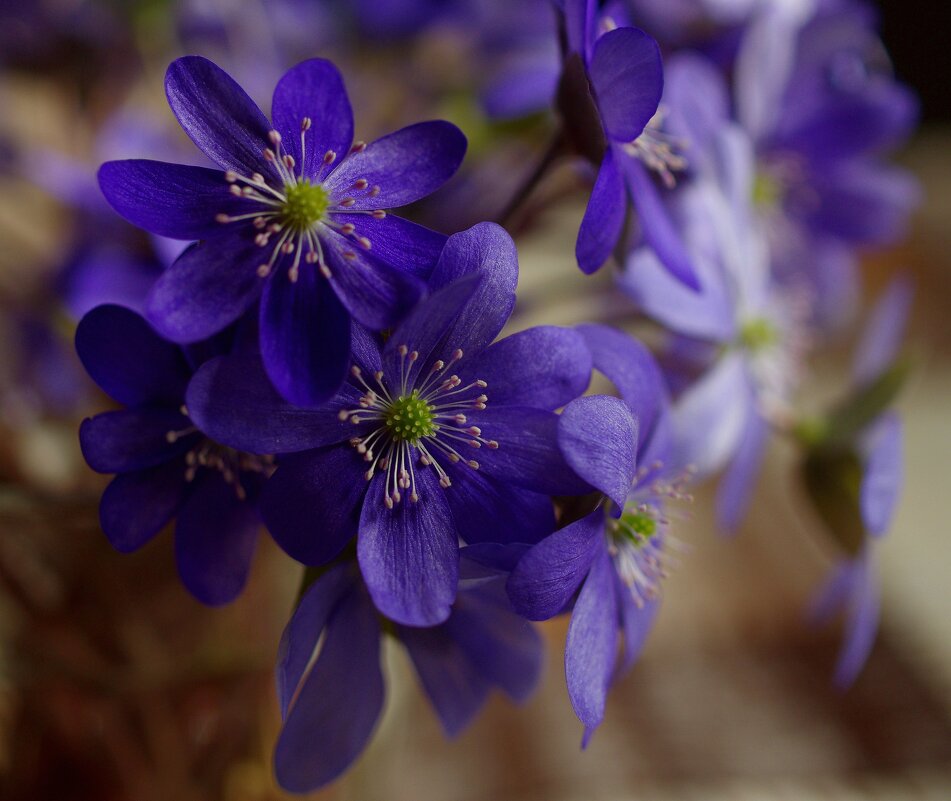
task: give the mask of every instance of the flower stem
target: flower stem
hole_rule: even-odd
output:
[[[497,217],[498,223],[503,226],[507,225],[527,200],[558,158],[566,152],[567,141],[563,131],[559,129],[554,135],[544,153],[534,169],[521,183],[504,209]]]

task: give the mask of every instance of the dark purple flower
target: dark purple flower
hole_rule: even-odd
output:
[[[244,454],[212,441],[196,428],[183,405],[186,387],[195,366],[186,351],[158,337],[145,320],[127,308],[100,305],[84,317],[76,332],[76,346],[80,359],[93,380],[125,409],[106,412],[82,421],[79,440],[87,463],[97,472],[118,474],[104,491],[99,509],[102,529],[114,547],[123,552],[134,551],[146,543],[175,517],[175,551],[180,575],[187,588],[205,604],[221,604],[233,600],[245,585],[260,523],[256,505],[262,484],[273,463],[269,457]]]
[[[311,566],[328,562],[359,532],[357,553],[367,586],[381,613],[406,625],[431,625],[445,620],[457,590],[458,542],[537,541],[554,528],[550,495],[568,491],[579,483],[560,456],[556,441],[557,409],[585,390],[592,362],[579,334],[556,327],[535,327],[492,344],[513,309],[517,267],[514,243],[501,227],[486,223],[450,238],[431,277],[431,293],[383,342],[355,328],[352,378],[325,409],[307,411],[281,401],[249,360],[217,360],[203,366],[189,388],[188,407],[202,429],[241,450],[295,454],[282,459],[264,494],[261,511],[273,536],[291,556]]]
[[[565,667],[569,696],[576,714],[585,726],[584,746],[603,718],[608,686],[636,660],[650,630],[659,605],[660,584],[671,540],[665,506],[671,498],[684,498],[686,474],[667,462],[669,439],[668,396],[659,369],[645,347],[619,332],[597,324],[579,328],[593,354],[594,366],[614,382],[623,400],[604,396],[583,397],[569,403],[559,419],[559,443],[569,464],[591,487],[604,494],[598,508],[531,547],[519,561],[506,586],[515,610],[532,620],[543,620],[572,608],[565,653]],[[624,646],[621,664],[616,665],[619,630],[623,634]]]
[[[369,741],[384,703],[384,681],[380,666],[381,625],[377,611],[354,563],[348,561],[330,569],[309,587],[283,634],[276,674],[284,724],[275,749],[274,768],[280,785],[291,792],[308,792],[335,780],[357,758]],[[449,737],[457,735],[471,721],[493,688],[499,688],[516,701],[524,701],[535,687],[542,664],[542,642],[532,626],[510,611],[501,581],[491,571],[463,558],[466,576],[448,619],[438,626],[421,629],[395,625],[389,630],[407,649],[423,688]]]
[[[825,517],[837,542],[846,552],[815,599],[812,617],[823,622],[839,611],[845,615],[844,638],[835,669],[834,682],[843,689],[853,682],[863,667],[874,643],[879,617],[880,595],[877,571],[877,541],[889,531],[903,484],[902,423],[896,412],[885,409],[842,440],[834,420],[824,425],[804,464],[807,485],[820,513]],[[908,280],[898,279],[891,284],[875,306],[855,354],[851,373],[857,393],[870,393],[867,398],[880,392],[881,380],[893,367],[911,304],[912,288]]]
[[[215,334],[242,316],[260,296],[260,339],[262,356],[270,379],[285,397],[300,405],[314,406],[331,398],[345,378],[349,355],[351,318],[376,331],[393,325],[413,306],[446,238],[386,212],[387,208],[403,206],[433,192],[455,172],[465,152],[465,137],[451,124],[437,121],[412,125],[369,144],[353,141],[352,111],[340,75],[332,63],[314,58],[288,71],[275,88],[271,123],[228,74],[206,59],[192,55],[173,62],[165,78],[170,107],[193,142],[224,171],[141,160],[108,162],[99,170],[100,185],[109,202],[127,219],[151,232],[178,239],[199,239],[160,278],[148,299],[149,318],[161,334],[176,342],[194,342]]]

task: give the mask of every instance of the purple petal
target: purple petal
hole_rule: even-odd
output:
[[[470,659],[493,684],[501,688],[516,702],[527,700],[537,684],[542,667],[543,647],[541,639],[533,626],[513,613],[500,581],[488,586],[483,586],[461,593],[447,626],[469,655]]]
[[[725,356],[677,400],[674,410],[675,463],[679,465],[694,465],[701,477],[716,471],[732,458],[741,442],[744,430],[753,412],[749,404],[749,381],[742,354],[733,353]]]
[[[499,408],[490,408],[467,415],[469,424],[481,427],[484,439],[498,441],[499,447],[493,450],[482,448],[479,453],[479,462],[486,475],[533,491],[551,495],[583,493],[587,491],[587,484],[578,478],[562,456],[557,443],[557,415],[546,411],[525,407],[506,406]]]
[[[853,360],[852,371],[853,380],[858,385],[867,384],[888,368],[898,352],[911,306],[914,289],[911,280],[906,276],[899,276],[892,281],[876,302],[867,322]]]
[[[441,186],[455,173],[462,161],[466,150],[466,138],[457,127],[445,121],[428,121],[409,126],[374,141],[362,152],[349,156],[327,177],[325,184],[335,200],[351,197],[355,200],[354,209],[369,210],[394,208],[406,205],[429,195]],[[373,195],[369,189],[357,190],[354,186],[362,178],[371,187],[380,187],[379,193]]]
[[[502,64],[502,70],[491,82],[483,94],[483,105],[488,116],[492,119],[512,119],[543,111],[549,107],[555,94],[558,80],[558,55],[546,49],[539,53],[515,54],[508,64]]]
[[[717,490],[716,503],[717,525],[722,532],[731,534],[736,531],[746,513],[755,484],[760,472],[769,433],[769,426],[765,419],[753,409],[754,399],[750,398],[747,402],[750,410],[735,453]]]
[[[332,781],[347,769],[367,745],[383,705],[384,686],[379,664],[379,630],[375,612],[358,590],[353,590],[338,604],[328,622],[324,642],[315,662],[289,711],[276,745],[274,767],[279,784],[287,791],[302,793],[314,790]]]
[[[333,398],[347,377],[350,353],[350,317],[322,275],[315,270],[303,270],[295,283],[289,280],[286,273],[278,273],[266,285],[260,307],[260,338],[262,358],[270,380],[282,395],[297,406],[310,407],[319,405]]]
[[[668,404],[668,393],[657,363],[648,349],[639,341],[618,330],[598,324],[583,324],[576,329],[584,338],[593,358],[593,366],[613,383],[621,397],[632,410],[638,422],[642,440],[647,440],[653,431],[661,410]]]
[[[298,64],[283,75],[275,88],[272,103],[272,117],[275,129],[282,135],[282,149],[294,158],[298,174],[308,177],[318,177],[326,169],[324,157],[331,150],[342,160],[349,151],[353,138],[353,113],[341,75],[332,63],[323,59],[311,59]],[[307,131],[302,133],[302,123],[306,117],[311,121]],[[301,151],[302,138],[304,143],[303,159]]]
[[[167,435],[171,432],[180,432],[191,428],[191,422],[177,410],[158,408],[144,408],[105,412],[83,421],[80,427],[80,442],[83,455],[87,463],[93,470],[103,473],[116,473],[140,470],[157,465],[187,451],[194,446],[200,435],[183,436],[170,443]]]
[[[880,601],[878,581],[874,574],[875,566],[870,554],[867,550],[859,558],[855,567],[856,574],[853,580],[846,617],[844,639],[836,665],[834,679],[836,685],[841,688],[847,687],[853,683],[866,662],[874,644],[878,628],[880,611]]]
[[[351,447],[340,445],[285,457],[264,487],[260,505],[262,518],[275,541],[293,558],[306,565],[323,565],[336,557],[357,532],[361,503],[367,491],[367,483],[363,476],[363,462]]]
[[[471,293],[468,302],[453,319],[446,333],[446,339],[464,349],[468,355],[473,356],[494,341],[510,316],[515,302],[515,291],[518,278],[517,252],[512,238],[501,226],[486,222],[449,237],[430,279],[431,291],[446,286],[465,276],[478,274],[482,279]]]
[[[490,687],[487,679],[469,657],[468,653],[449,633],[445,624],[431,628],[419,628],[399,627],[398,636],[406,647],[426,695],[433,706],[448,737],[455,737],[471,722],[487,697]]]
[[[334,214],[334,221],[340,224],[350,223],[355,226],[354,236],[364,236],[371,241],[371,252],[376,259],[403,272],[425,280],[429,278],[447,241],[445,235],[413,223],[394,214],[389,214],[379,220],[369,215],[358,215]]]
[[[658,190],[644,166],[637,159],[624,155],[620,160],[632,200],[636,208],[644,242],[655,252],[657,258],[670,274],[689,289],[699,290],[700,284],[693,261],[665,206]]]
[[[162,530],[175,514],[181,504],[186,485],[184,463],[179,460],[173,460],[154,467],[116,476],[104,490],[99,507],[99,518],[102,529],[114,548],[123,553],[135,551]]]
[[[175,532],[175,553],[178,570],[184,584],[200,602],[210,605],[221,605],[234,600],[245,586],[250,569],[260,523],[253,505],[238,499],[236,486],[225,481],[218,471],[210,471],[198,479],[196,485],[179,512]]]
[[[623,507],[636,475],[635,459],[637,450],[638,423],[625,403],[619,399],[601,395],[583,397],[569,403],[559,417],[558,428],[558,444],[568,463],[581,478],[613,500],[618,515]]]
[[[663,68],[658,44],[652,37],[637,28],[627,27],[612,30],[598,38],[594,45],[589,69],[590,79],[594,88],[606,132],[614,141],[629,142],[636,139],[656,112],[663,92]]]
[[[706,166],[709,151],[717,134],[730,119],[730,100],[723,77],[711,61],[689,51],[677,54],[665,62],[665,89],[663,102],[670,110],[667,127],[672,136],[686,143],[686,156],[690,167],[695,170]]]
[[[329,569],[306,590],[284,631],[280,643],[275,674],[282,718],[286,718],[288,710],[305,674],[326,623],[346,590],[354,585],[352,563],[345,563]]]
[[[72,318],[79,319],[96,307],[102,305],[118,305],[144,315],[145,298],[164,268],[159,262],[107,246],[90,250],[68,266],[62,275],[63,281],[62,297]]]
[[[519,405],[549,410],[558,408],[582,394],[590,382],[591,360],[583,339],[578,333],[570,329],[548,326],[539,326],[519,332],[495,343],[473,359],[467,361],[463,369],[467,380],[481,379],[487,382],[486,394],[492,407]]]
[[[614,162],[613,150],[608,149],[601,164],[580,228],[576,244],[576,258],[582,271],[587,274],[593,274],[607,261],[620,237],[627,208],[625,188],[621,174]]]
[[[589,731],[595,728],[603,721],[607,691],[612,677],[617,649],[617,606],[611,560],[606,550],[602,550],[594,561],[574,608],[569,626],[565,650],[565,669],[569,696],[576,715]]]
[[[112,398],[123,405],[136,406],[149,403],[171,405],[180,404],[189,376],[189,367],[180,349],[160,338],[150,326],[136,313],[118,306],[107,305],[98,307],[87,314],[77,327],[75,344],[80,360],[92,379]]]
[[[108,161],[100,167],[98,174],[100,188],[112,207],[129,222],[152,233],[176,239],[194,240],[222,233],[223,225],[215,220],[217,214],[242,214],[255,207],[248,200],[233,197],[221,171],[199,167],[144,160]]]
[[[634,600],[629,589],[615,572],[616,595],[621,621],[621,628],[624,637],[622,661],[618,668],[618,674],[628,671],[639,656],[652,629],[660,606],[660,600],[651,600],[639,606]]]
[[[418,353],[418,360],[407,369],[408,384],[413,384],[417,375],[423,370],[428,370],[435,359],[440,358],[447,362],[451,360],[454,350],[468,343],[457,333],[453,340],[447,340],[446,331],[456,331],[455,322],[471,297],[478,289],[483,276],[474,273],[463,277],[452,284],[437,289],[427,298],[416,306],[388,338],[382,354],[383,368],[387,375],[400,376],[404,357],[399,354],[402,345]]]
[[[200,56],[187,56],[173,61],[166,73],[166,94],[171,108],[183,129],[199,149],[224,170],[231,170],[247,176],[268,170],[263,155],[264,148],[269,147],[268,134],[272,127],[251,99],[231,77],[212,62]]]
[[[227,234],[199,243],[185,251],[157,281],[147,300],[148,318],[160,333],[174,342],[187,343],[205,339],[217,333],[235,321],[254,303],[262,288],[262,280],[255,271],[262,261],[262,250],[243,236]]]
[[[605,550],[604,535],[604,512],[598,509],[585,517],[557,531],[530,549],[519,561],[507,582],[507,590],[514,609],[529,620],[546,620],[562,612],[584,580],[596,557]]]
[[[358,542],[358,558],[365,581],[376,606],[387,618],[411,626],[429,626],[442,622],[447,618],[456,595],[458,576],[458,539],[443,489],[430,470],[418,470],[415,475],[419,502],[411,502],[406,491],[402,500],[391,510],[384,505],[385,482],[381,476],[372,481],[363,505]]]
[[[235,355],[211,360],[202,365],[191,380],[186,396],[186,405],[195,424],[212,439],[242,451],[261,454],[290,453],[346,441],[353,433],[353,425],[338,419],[338,408],[356,408],[360,394],[345,384],[335,404],[320,410],[301,409],[289,403],[277,393],[264,371],[260,357]]]
[[[392,327],[414,307],[423,294],[424,286],[420,280],[389,265],[335,233],[322,234],[324,250],[332,276],[329,280],[340,301],[357,321],[374,330]]]
[[[505,542],[534,543],[549,535],[555,528],[554,514],[551,500],[548,496],[517,488],[491,478],[469,468],[447,463],[442,465],[453,482],[446,496],[458,534],[466,543]]]
[[[569,51],[581,54],[587,62],[596,35],[597,7],[597,0],[564,0],[564,9],[565,25]]]
[[[860,490],[860,505],[863,522],[868,532],[874,536],[881,536],[889,529],[900,497],[903,481],[903,459],[902,455],[903,435],[902,420],[892,411],[879,419],[864,437],[863,447],[865,461]]]

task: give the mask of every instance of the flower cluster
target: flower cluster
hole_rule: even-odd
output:
[[[665,332],[654,352],[625,332],[599,324],[532,327],[500,338],[516,306],[518,255],[510,232],[492,221],[444,234],[427,226],[426,208],[440,202],[445,220],[479,171],[479,153],[458,178],[467,138],[449,121],[416,122],[368,143],[355,139],[352,107],[337,66],[319,57],[296,64],[277,81],[268,117],[226,71],[200,55],[179,58],[167,69],[165,90],[174,118],[205,158],[204,166],[138,159],[106,160],[97,173],[102,194],[119,216],[153,236],[170,258],[124,295],[91,282],[75,345],[87,373],[121,408],[87,418],[79,429],[83,455],[92,470],[115,475],[100,499],[101,528],[117,550],[136,550],[175,518],[175,551],[183,584],[204,604],[225,604],[242,592],[260,528],[305,569],[301,591],[280,645],[277,674],[283,725],[275,750],[276,779],[288,790],[305,793],[338,778],[361,753],[373,733],[386,693],[379,648],[384,634],[405,648],[447,735],[459,733],[495,686],[519,702],[534,689],[541,663],[541,640],[530,622],[570,614],[564,657],[568,694],[588,741],[604,718],[609,687],[637,660],[660,609],[664,580],[684,545],[676,522],[698,481],[720,472],[716,528],[731,533],[741,526],[771,436],[786,436],[802,450],[802,481],[843,555],[815,605],[821,619],[842,608],[848,620],[836,681],[853,681],[871,648],[877,623],[874,541],[887,530],[900,485],[900,422],[890,409],[905,371],[896,357],[911,293],[900,281],[876,307],[845,398],[828,412],[803,401],[808,363],[859,295],[856,248],[890,243],[900,233],[916,187],[883,159],[914,127],[915,99],[871,58],[879,41],[857,3],[756,4],[723,20],[718,4],[697,3],[696,20],[666,15],[661,3],[566,0],[529,12],[518,36],[498,36],[499,11],[438,3],[441,26],[486,26],[470,57],[492,59],[486,107],[507,116],[546,112],[554,145],[510,209],[519,206],[553,164],[573,159],[592,172],[593,186],[576,237],[575,259],[585,274],[615,262],[617,289]],[[422,2],[402,16],[387,4],[369,28],[377,38],[411,37],[438,15]],[[614,385],[613,395],[587,394],[594,372]]]

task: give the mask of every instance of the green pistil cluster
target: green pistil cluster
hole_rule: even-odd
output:
[[[433,407],[419,396],[419,392],[415,390],[409,395],[401,397],[392,403],[386,413],[386,425],[395,440],[402,441],[415,445],[423,438],[433,436],[437,429]]]
[[[740,329],[739,340],[742,346],[752,351],[758,351],[773,345],[778,341],[778,333],[774,325],[768,320],[764,318],[755,318],[745,322]]]
[[[284,185],[284,192],[285,200],[282,214],[284,222],[295,232],[301,233],[309,229],[313,224],[323,220],[330,205],[330,196],[322,184],[312,184],[308,179],[303,179],[297,183]]]
[[[769,173],[764,171],[758,171],[754,178],[752,193],[753,204],[762,208],[772,208],[778,205],[781,199],[782,193],[782,186],[779,180]]]
[[[614,522],[613,531],[615,538],[622,538],[638,548],[645,546],[657,532],[657,520],[647,512],[635,510],[630,510],[623,513],[619,519]]]

